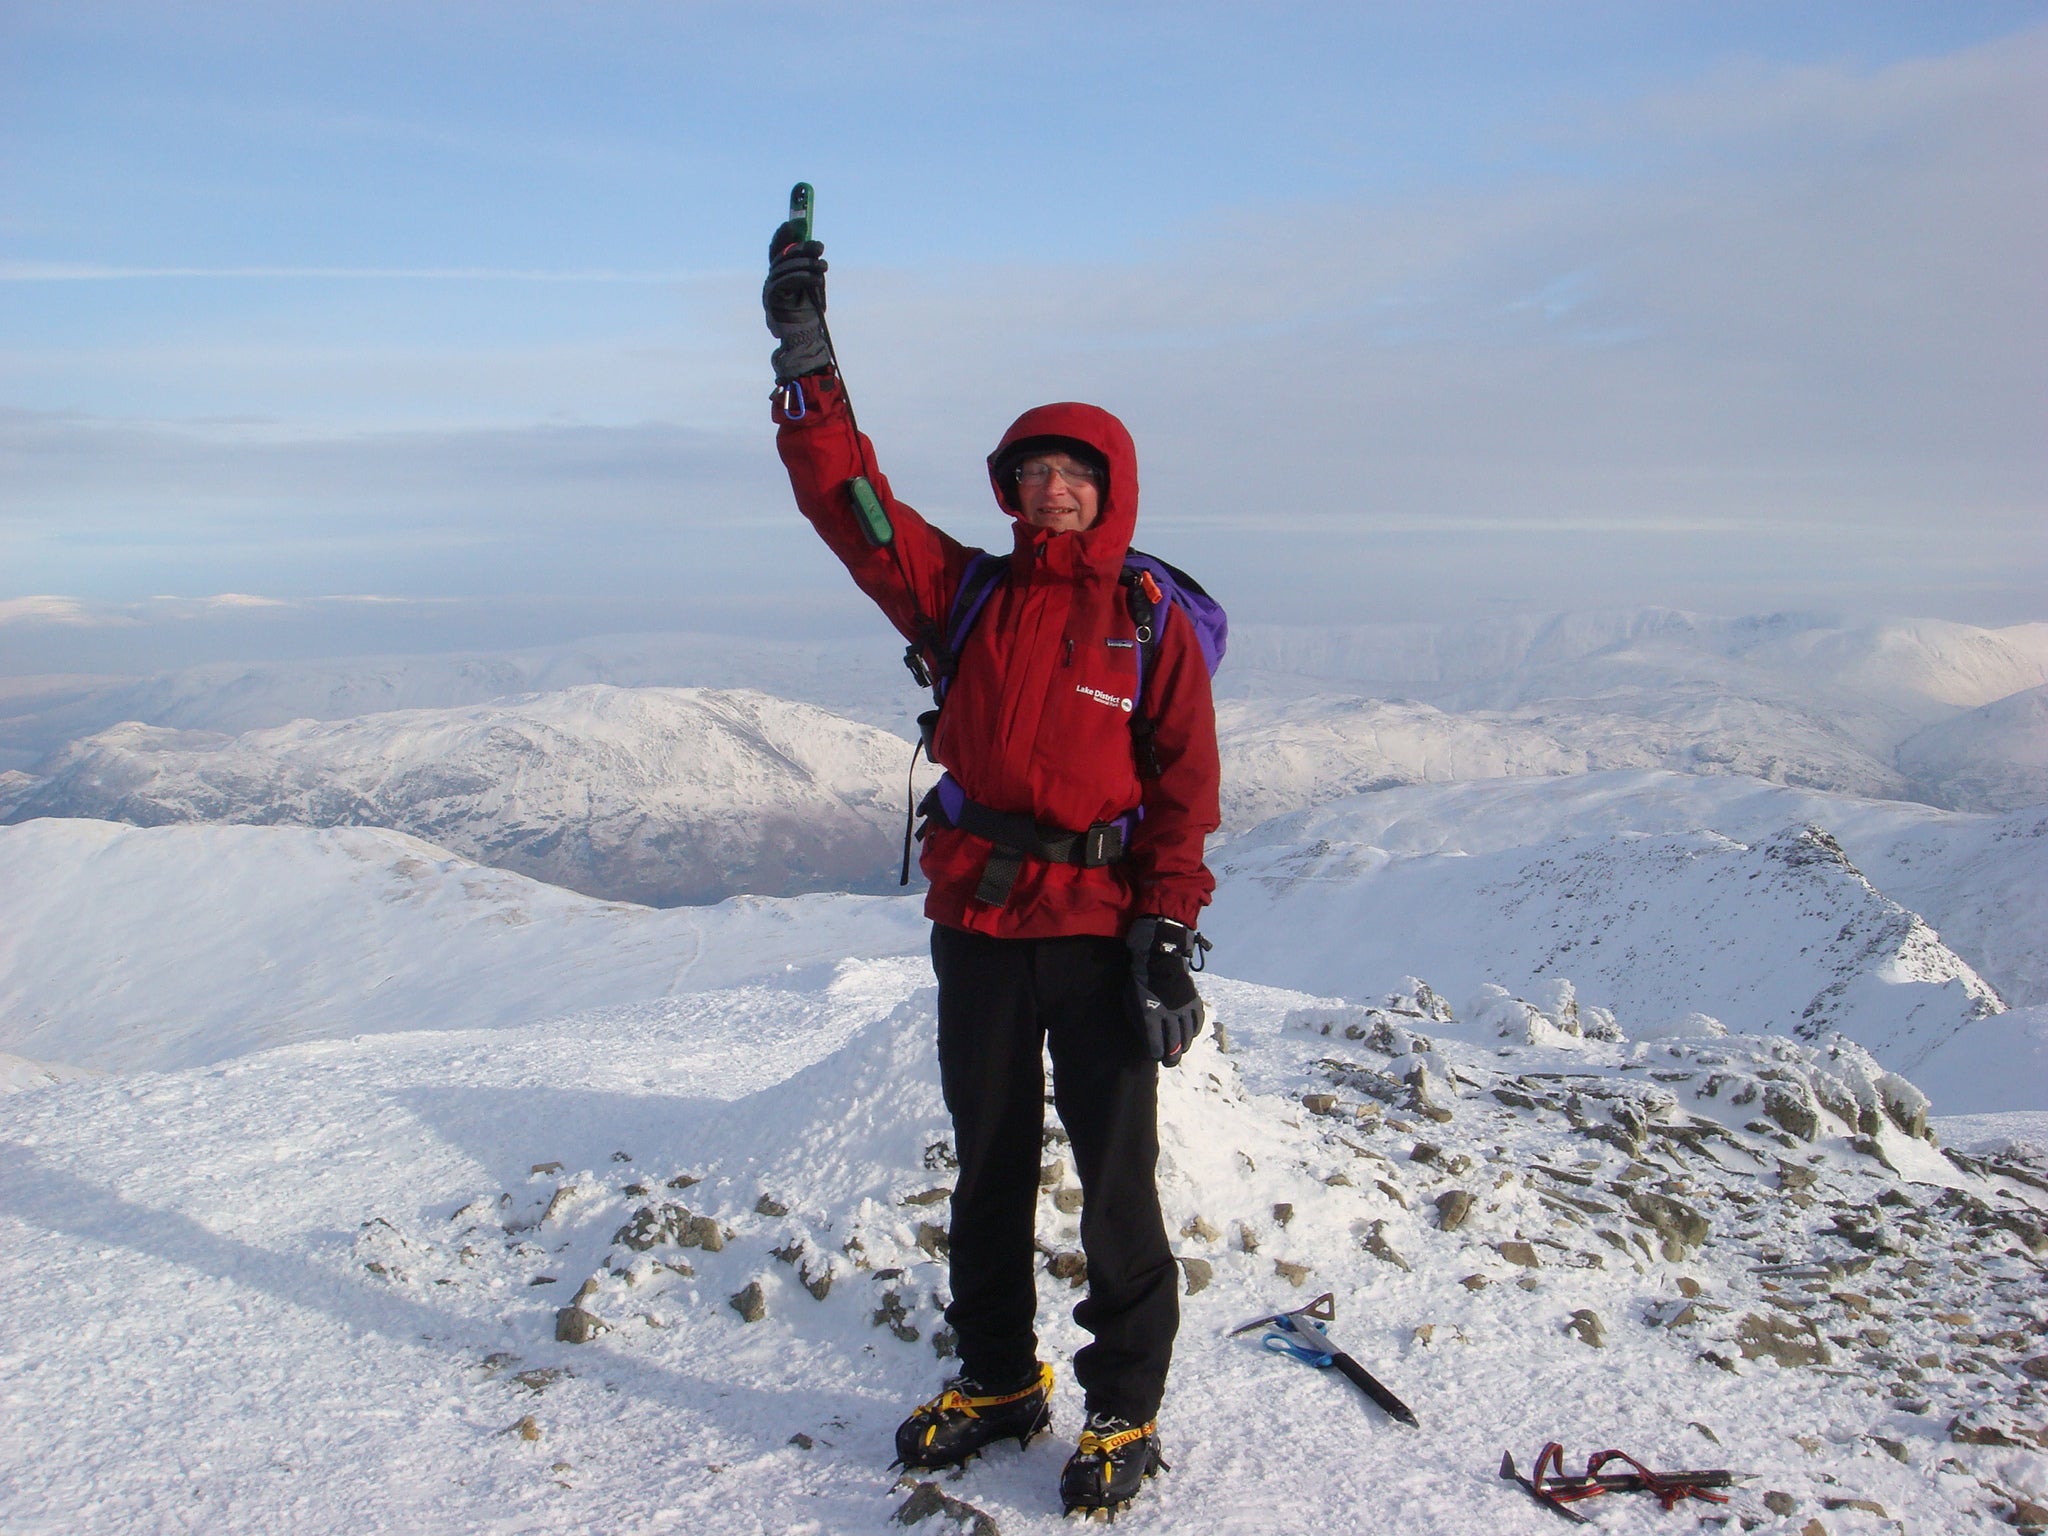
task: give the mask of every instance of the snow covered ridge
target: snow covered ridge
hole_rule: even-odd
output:
[[[1291,845],[1320,845],[1332,866],[1386,881],[1428,878],[1410,860],[1455,860],[1516,852],[1531,865],[1568,842],[1685,836],[1705,830],[1755,848],[1804,825],[1822,827],[1877,890],[1923,917],[2009,1004],[2048,1002],[2048,806],[1998,817],[1948,813],[1911,803],[1865,800],[1727,775],[1620,772],[1395,788],[1332,802],[1212,849],[1212,862],[1225,869],[1258,879],[1249,849],[1276,856]],[[1441,936],[1451,916],[1434,912],[1402,928]],[[1406,969],[1396,953],[1370,977],[1369,991]],[[1345,938],[1343,950],[1381,951],[1370,931]],[[1226,875],[1218,935],[1235,903],[1235,876]],[[1502,963],[1493,978],[1520,986],[1536,978]],[[1464,985],[1476,979],[1465,969],[1438,967],[1436,974]]]
[[[715,907],[660,910],[601,901],[472,862],[403,834],[384,830],[182,825],[149,829],[91,820],[43,820],[0,829],[0,1052],[102,1071],[149,1072],[212,1065],[291,1043],[414,1030],[504,1030],[583,1011],[654,1003],[860,955],[922,954],[929,935],[917,900],[841,895],[733,898]]]
[[[929,971],[911,959],[853,962],[783,989],[754,986],[500,1031],[396,1035],[288,1047],[217,1070],[56,1085],[0,1101],[0,1278],[13,1433],[0,1441],[0,1523],[11,1529],[160,1528],[170,1498],[183,1525],[221,1532],[473,1529],[887,1532],[912,1493],[888,1467],[894,1424],[952,1368],[942,1319],[951,1153],[933,1058]],[[1161,1191],[1181,1268],[1183,1321],[1161,1429],[1171,1465],[1123,1520],[1139,1530],[1550,1533],[1558,1522],[1495,1472],[1555,1437],[1576,1456],[1620,1444],[1656,1467],[1722,1466],[1748,1473],[1726,1515],[1765,1535],[1991,1528],[2048,1501],[2048,1164],[2037,1144],[1943,1151],[1918,1132],[1922,1103],[1850,1042],[1719,1037],[1599,1041],[1632,1025],[1487,1002],[1464,1018],[1412,981],[1373,1008],[1218,979],[1206,984],[1230,1049],[1208,1034],[1161,1084]],[[995,1450],[940,1487],[1011,1535],[1059,1529],[1056,1474],[1078,1428],[1079,1194],[1057,1124],[1047,1126],[1038,1217],[1043,1355],[1056,1366],[1053,1438]],[[1225,1336],[1234,1324],[1334,1291],[1333,1337],[1416,1409],[1418,1429],[1393,1426],[1342,1380]],[[1677,1528],[1649,1503],[1594,1512],[1611,1529]]]
[[[1519,815],[1502,787],[1466,785],[1448,799],[1411,790],[1358,798],[1274,821],[1212,856],[1221,877],[1211,930],[1228,942],[1218,959],[1240,978],[1360,997],[1407,968],[1433,975],[1457,997],[1496,981],[1524,992],[1568,978],[1584,998],[1648,1028],[1706,1014],[1737,1031],[1815,1039],[1840,1030],[1893,1068],[1922,1077],[1945,1109],[2023,1107],[1976,1100],[1986,1089],[1973,1039],[2007,1004],[1920,916],[1878,891],[1823,828],[1795,825],[1746,843],[1714,831],[1556,836],[1557,800],[1524,786]],[[2038,893],[2039,869],[2020,877]],[[2048,1064],[2034,1043],[2029,1059]]]
[[[63,748],[0,806],[4,818],[93,817],[150,825],[190,821],[395,828],[496,866],[591,894],[658,905],[715,901],[739,892],[780,895],[810,890],[892,889],[906,748],[896,737],[815,708],[745,691],[590,687],[447,710],[406,710],[329,722],[304,721],[232,737],[125,724]]]
[[[1214,854],[1224,879],[1208,925],[1224,974],[1366,998],[1412,970],[1434,975],[1459,999],[1492,982],[1544,1004],[1562,977],[1576,982],[1582,1009],[1608,1007],[1645,1031],[1706,1013],[1742,1029],[1842,1028],[1930,1089],[1942,1113],[2045,1107],[2048,893],[2041,880],[2048,817],[1971,818],[1905,805],[1850,801],[1737,780],[1631,773],[1417,788],[1370,794],[1288,820]],[[568,1012],[650,1002],[854,954],[922,954],[927,942],[917,897],[734,898],[719,906],[658,910],[591,900],[384,830],[182,825],[143,829],[95,820],[41,820],[0,829],[0,1052],[117,1072],[211,1064],[290,1042],[394,1030],[510,1028]],[[1824,816],[1861,867],[1913,898],[1910,912],[1817,842],[1808,862],[1798,831],[1807,816]],[[1995,965],[1998,992],[2029,1007],[1985,1017],[1980,965]],[[1978,963],[1961,963],[1913,911],[1964,937]]]

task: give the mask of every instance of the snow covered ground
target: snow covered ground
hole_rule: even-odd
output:
[[[173,826],[39,818],[0,834],[0,1530],[882,1533],[911,1493],[887,1468],[894,1423],[942,1379],[949,1134],[931,1056],[931,982],[918,898],[817,893],[663,910],[589,897],[462,857],[550,856],[580,828],[751,821],[762,803],[893,824],[902,760],[892,739],[794,704],[646,685],[761,685],[899,731],[915,703],[886,648],[734,647],[646,636],[539,656],[236,669],[8,692],[0,748],[144,718],[73,754],[72,787],[157,798]],[[1726,1514],[1763,1533],[2004,1530],[2048,1498],[2048,814],[2035,799],[2048,630],[1633,616],[1241,634],[1222,684],[1232,800],[1206,992],[1223,1027],[1164,1080],[1162,1185],[1188,1287],[1159,1479],[1125,1521],[1138,1529],[1549,1532],[1559,1523],[1494,1474],[1504,1449],[1526,1467],[1543,1441],[1752,1473]],[[1054,1126],[1045,1145],[1043,1348],[1062,1376],[1052,1440],[997,1451],[938,1487],[1010,1533],[1059,1528],[1054,1480],[1080,1420],[1070,1374],[1078,1195]],[[1342,1381],[1225,1337],[1234,1323],[1335,1292],[1334,1336],[1416,1407],[1420,1429],[1393,1426]],[[169,774],[160,729],[249,732],[197,744],[241,765],[248,822],[347,787],[409,829],[207,824],[205,773]],[[1613,1531],[1671,1531],[1694,1516],[1611,1499],[1595,1518]],[[57,781],[12,773],[0,793],[19,807]]]
[[[896,1419],[940,1381],[947,1126],[932,1062],[929,967],[903,956],[516,1025],[316,1040],[176,1071],[53,1084],[0,1099],[0,1402],[0,1524],[10,1531],[884,1532],[910,1492],[887,1467]],[[1494,1472],[1556,1437],[1576,1456],[1617,1444],[1655,1464],[1749,1471],[1731,1511],[1762,1532],[1992,1529],[2017,1499],[2048,1502],[2043,1395],[2043,1152],[2004,1130],[1960,1163],[1913,1136],[1917,1097],[1857,1050],[1756,1039],[1590,1042],[1526,1011],[1457,1020],[1416,986],[1382,1012],[1217,978],[1208,985],[1232,1052],[1206,1037],[1164,1085],[1162,1189],[1189,1286],[1162,1433],[1172,1466],[1121,1523],[1133,1530],[1551,1532],[1557,1522]],[[1061,1375],[1052,1439],[995,1451],[940,1487],[1012,1533],[1060,1529],[1054,1481],[1077,1427],[1070,1286],[1049,1271],[1076,1243],[1070,1176],[1054,1133],[1041,1212],[1043,1349]],[[1334,1337],[1414,1406],[1420,1429],[1394,1426],[1341,1381],[1224,1336],[1235,1323],[1335,1291]],[[1652,1501],[1615,1499],[1598,1520],[1617,1532],[1676,1529]],[[838,947],[831,910],[805,928],[823,955]]]

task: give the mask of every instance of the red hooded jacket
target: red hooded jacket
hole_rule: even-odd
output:
[[[1143,779],[1135,764],[1130,715],[1137,683],[1135,628],[1119,577],[1135,524],[1138,490],[1134,444],[1120,420],[1095,406],[1069,403],[1038,407],[1016,420],[991,458],[1026,438],[1061,436],[1090,445],[1110,467],[1096,523],[1085,531],[1052,533],[1016,519],[1010,568],[970,632],[940,718],[934,753],[972,801],[1074,831],[1142,809],[1122,862],[1093,868],[1026,859],[1005,905],[991,906],[975,897],[992,845],[966,831],[934,825],[923,842],[920,865],[930,882],[925,914],[938,923],[992,936],[1122,935],[1133,917],[1152,912],[1194,927],[1215,883],[1203,860],[1204,838],[1219,826],[1219,766],[1209,674],[1190,620],[1169,605],[1162,609],[1157,657],[1138,706],[1155,720],[1159,776]],[[777,396],[778,443],[800,510],[901,634],[919,641],[924,619],[944,629],[964,571],[978,551],[957,542],[892,495],[865,438],[857,439],[837,377],[822,373],[802,379],[802,415],[793,420]],[[846,483],[868,474],[895,528],[891,547],[870,545],[849,502]],[[1015,517],[997,484],[997,504]]]

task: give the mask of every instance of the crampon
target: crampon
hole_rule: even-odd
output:
[[[1075,1453],[1069,1458],[1061,1475],[1060,1490],[1064,1514],[1110,1520],[1133,1500],[1147,1478],[1169,1469],[1158,1449],[1155,1421],[1137,1425],[1109,1413],[1090,1413]]]
[[[898,1428],[896,1439],[898,1462],[910,1470],[933,1470],[962,1464],[994,1441],[1016,1438],[1021,1448],[1050,1427],[1049,1403],[1054,1377],[1050,1366],[1041,1363],[1036,1376],[1020,1388],[995,1393],[967,1376],[955,1377],[940,1395],[917,1408]]]

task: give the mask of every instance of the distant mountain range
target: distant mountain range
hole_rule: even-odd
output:
[[[401,710],[331,721],[303,720],[235,735],[128,723],[59,748],[33,778],[17,775],[0,792],[4,818],[91,817],[148,826],[182,822],[389,827],[476,859],[588,894],[661,906],[717,901],[732,894],[894,890],[908,749],[898,737],[820,709],[744,690],[585,687],[455,708]]]
[[[1792,614],[1729,619],[1650,609],[1454,623],[1299,627],[1240,626],[1217,684],[1226,729],[1245,749],[1231,776],[1230,825],[1371,786],[1483,775],[1635,767],[1745,773],[1783,783],[1987,811],[2048,802],[2048,724],[2006,699],[2048,685],[2048,623],[1985,629],[1929,619],[1854,625]],[[825,644],[684,634],[612,636],[529,652],[209,665],[142,679],[12,679],[0,685],[0,767],[30,772],[61,746],[127,722],[232,735],[301,720],[337,720],[402,709],[461,707],[582,686],[745,688],[816,706],[911,738],[915,714],[928,703],[901,669],[897,645],[878,620],[871,640]]]

